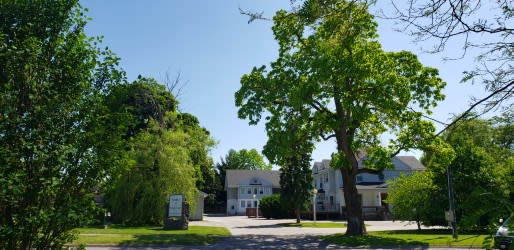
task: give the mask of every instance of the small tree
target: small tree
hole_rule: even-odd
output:
[[[418,230],[421,230],[420,222],[428,222],[432,212],[442,214],[442,211],[433,211],[431,204],[433,200],[433,195],[441,189],[435,185],[432,180],[432,173],[427,171],[428,172],[417,172],[409,176],[403,175],[395,179],[388,182],[388,195],[387,202],[392,205],[392,211],[395,219],[400,220],[413,220],[417,222]]]
[[[298,113],[290,112],[289,115],[283,117],[279,116],[274,117],[269,122],[274,125],[266,127],[269,137],[264,149],[264,153],[271,162],[281,166],[280,171],[281,200],[285,207],[293,207],[295,212],[297,223],[300,223],[301,217],[301,211],[307,207],[313,186],[313,179],[310,165],[313,143],[307,138],[308,131],[303,130],[295,124],[299,123],[295,119],[299,119]],[[274,131],[279,128],[283,131]]]
[[[427,151],[421,160],[432,174],[434,184],[439,187],[439,192],[433,193],[434,197],[441,197],[441,199],[434,198],[431,203],[434,208],[446,209],[448,205],[447,190],[447,167],[450,166],[453,171],[452,178],[455,196],[457,222],[460,227],[467,229],[481,228],[496,222],[498,214],[507,214],[512,208],[512,201],[510,200],[513,190],[511,186],[514,169],[514,151],[511,146],[512,134],[504,131],[511,131],[511,123],[506,124],[500,121],[509,121],[506,116],[508,112],[504,114],[503,119],[495,118],[488,120],[472,119],[463,121],[442,134],[442,139],[454,149],[455,158],[445,165],[437,164],[440,157]],[[432,221],[432,225],[439,221]]]

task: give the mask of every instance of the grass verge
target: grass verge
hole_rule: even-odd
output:
[[[160,245],[203,245],[215,243],[223,237],[231,236],[227,228],[221,227],[195,226],[189,226],[189,230],[164,230],[159,227],[118,227],[114,226],[108,229],[100,228],[82,228],[76,229],[79,238],[72,242],[73,245],[90,245],[94,244],[117,245],[147,245],[151,244]]]
[[[451,231],[447,230],[400,230],[398,231],[391,231],[369,232],[369,234],[364,236],[348,236],[341,234],[336,234],[322,237],[325,242],[346,246],[357,247],[355,246],[372,248],[377,247],[399,247],[410,246],[433,247],[452,247],[479,248],[490,247],[492,242],[489,236],[481,234],[460,234],[457,240],[452,238]]]
[[[279,224],[280,226],[291,227],[300,227],[319,228],[346,228],[346,224],[345,223],[325,222],[315,222],[317,223],[309,222],[303,222],[299,223],[283,223]]]

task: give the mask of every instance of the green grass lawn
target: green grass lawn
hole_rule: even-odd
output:
[[[215,243],[223,237],[231,236],[227,228],[221,227],[195,226],[189,226],[189,230],[164,230],[160,227],[118,227],[114,226],[108,229],[100,228],[80,228],[75,230],[78,232],[78,238],[70,244],[77,245],[105,244],[114,245],[143,245],[147,244],[186,245],[202,245]]]
[[[347,236],[340,234],[331,235],[322,237],[324,241],[345,246],[373,247],[388,246],[408,246],[413,245],[427,247],[454,247],[477,248],[483,248],[490,247],[492,243],[492,239],[486,235],[480,234],[473,234],[469,233],[460,234],[457,240],[452,239],[451,231],[447,230],[401,230],[399,231],[391,231],[369,232],[369,234],[365,236]]]
[[[317,223],[311,222],[302,222],[300,223],[283,223],[279,224],[280,226],[291,227],[300,227],[319,228],[345,228],[347,224],[343,223],[325,222],[315,222]]]

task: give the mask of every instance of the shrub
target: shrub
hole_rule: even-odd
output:
[[[280,200],[280,195],[278,194],[274,194],[269,196],[263,197],[260,201],[259,207],[262,212],[263,216],[268,219],[273,218],[277,219],[286,218],[292,218],[292,212],[287,208],[283,206]]]

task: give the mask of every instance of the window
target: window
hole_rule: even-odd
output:
[[[243,199],[240,204],[241,208],[245,208],[245,205],[246,203]]]
[[[263,188],[259,188],[259,193],[261,194],[265,193],[264,192]]]
[[[247,188],[247,194],[251,194],[251,188]]]
[[[252,203],[251,200],[248,200],[246,201],[247,205],[246,203],[247,206],[245,207],[251,208],[252,207]]]
[[[244,194],[245,190],[244,188],[240,188],[240,194]]]
[[[252,207],[257,207],[257,205],[258,201],[256,199],[254,202],[254,206]]]
[[[254,194],[257,194],[257,188],[254,188]]]

